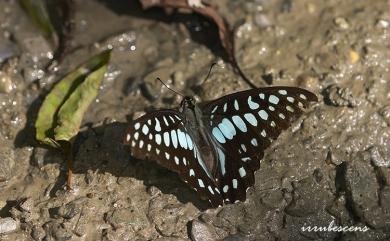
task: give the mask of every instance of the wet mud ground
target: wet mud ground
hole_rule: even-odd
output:
[[[257,84],[301,86],[315,92],[321,101],[314,105],[267,149],[260,169],[256,174],[256,184],[248,190],[246,202],[207,210],[205,203],[174,174],[153,163],[132,159],[127,150],[121,143],[127,122],[149,110],[177,106],[181,99],[153,80],[158,76],[176,89],[204,101],[249,88],[222,59],[215,28],[202,18],[182,11],[169,16],[159,9],[142,12],[137,1],[76,1],[75,36],[72,42],[73,49],[54,73],[45,72],[44,68],[52,55],[53,49],[34,27],[14,0],[0,0],[0,239],[5,241],[12,240],[232,240],[390,240],[390,25],[390,2],[386,0],[366,1],[346,0],[298,1],[264,0],[242,1],[216,1],[220,11],[235,28],[236,53],[239,64],[247,75]],[[33,122],[43,96],[57,80],[90,56],[109,46],[114,47],[108,73],[98,98],[86,114],[83,127],[76,141],[73,186],[72,192],[65,191],[66,165],[63,158],[58,152],[41,147],[34,141]],[[339,226],[369,227],[367,232],[303,232],[302,226],[328,226],[332,221]],[[207,81],[203,81],[212,62],[219,63]]]

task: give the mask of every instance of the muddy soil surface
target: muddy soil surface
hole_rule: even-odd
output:
[[[143,12],[135,0],[97,1],[75,1],[75,36],[71,44],[73,49],[55,71],[47,72],[44,68],[53,56],[53,49],[32,24],[15,0],[0,0],[0,240],[216,240],[362,240],[390,240],[390,16],[388,0],[365,1],[347,0],[284,0],[216,1],[220,11],[235,28],[236,53],[239,64],[255,84],[300,86],[316,93],[321,101],[314,105],[267,149],[256,177],[256,184],[248,190],[247,201],[208,210],[205,203],[173,173],[153,163],[131,159],[127,149],[121,143],[127,122],[147,111],[164,107],[171,108],[178,106],[180,98],[153,80],[158,76],[177,90],[205,101],[248,87],[223,59],[215,28],[202,18],[184,10],[169,16],[159,9]],[[87,113],[77,142],[72,191],[65,191],[66,165],[63,158],[58,152],[38,146],[34,139],[34,119],[43,96],[66,73],[92,55],[113,45],[112,60],[100,94]],[[331,222],[335,225],[367,228],[367,232],[303,231],[302,227],[315,226],[328,227]],[[219,63],[207,81],[203,81],[212,62]]]

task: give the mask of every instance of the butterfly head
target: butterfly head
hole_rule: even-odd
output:
[[[191,96],[185,96],[182,101],[181,103],[181,107],[183,110],[188,109],[192,109],[192,111],[195,107],[195,99]]]

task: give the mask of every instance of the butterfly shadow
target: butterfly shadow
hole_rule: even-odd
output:
[[[85,175],[85,181],[90,174],[95,175],[98,173],[109,173],[117,178],[117,184],[123,178],[134,178],[143,182],[147,190],[152,187],[156,187],[164,194],[173,194],[182,203],[186,203],[190,202],[200,210],[206,210],[208,207],[208,203],[200,199],[198,195],[179,178],[177,174],[170,171],[160,166],[152,161],[143,160],[139,160],[132,158],[128,147],[122,144],[124,134],[127,128],[127,124],[123,123],[116,122],[105,124],[95,127],[88,127],[83,131],[78,134],[74,142],[73,155],[74,153],[73,168],[73,173],[79,175]],[[61,169],[60,175],[50,191],[50,196],[55,196],[58,191],[64,190],[67,176],[67,172],[65,160],[60,154],[54,150],[50,150],[45,154],[44,161],[44,165],[46,164],[59,162]]]

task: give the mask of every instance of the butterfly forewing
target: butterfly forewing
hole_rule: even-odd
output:
[[[218,162],[218,171],[215,176],[219,181],[219,186],[222,194],[226,202],[234,202],[237,200],[245,200],[247,188],[253,185],[254,181],[254,171],[258,170],[260,166],[259,162],[262,158],[264,154],[264,150],[270,145],[272,140],[276,139],[282,131],[290,126],[291,122],[302,114],[301,108],[307,108],[309,101],[317,101],[317,97],[312,93],[303,89],[292,87],[267,87],[239,92],[222,97],[205,105],[203,109],[203,120],[208,127],[212,137],[217,142]]]
[[[201,197],[207,198],[214,207],[222,204],[222,197],[213,178],[205,166],[203,161],[197,144],[191,134],[185,126],[184,117],[180,112],[172,110],[161,110],[153,112],[147,114],[134,121],[127,131],[125,138],[125,144],[129,144],[132,155],[136,158],[141,159],[147,159],[155,161],[162,166],[179,174],[180,177],[199,193]]]

